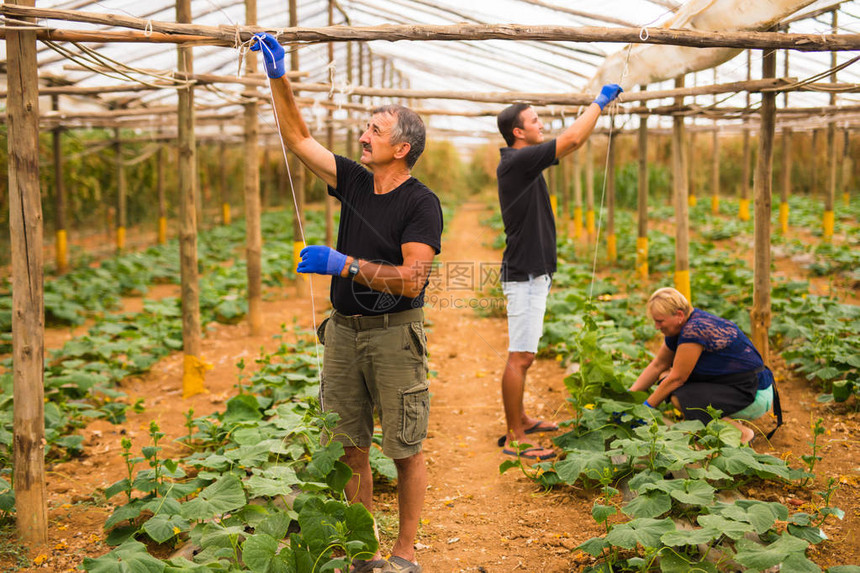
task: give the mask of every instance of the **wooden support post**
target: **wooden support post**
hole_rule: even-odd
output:
[[[750,181],[751,159],[751,137],[749,128],[745,125],[743,129],[743,146],[742,169],[742,179],[740,189],[738,218],[742,221],[750,221],[749,203],[750,191],[749,185]],[[751,80],[751,51],[747,50],[747,81]],[[750,93],[746,91],[746,108],[749,109],[751,105]]]
[[[791,185],[791,173],[792,161],[791,157],[792,135],[792,130],[789,126],[782,129],[782,138],[783,142],[782,153],[782,173],[781,196],[779,212],[780,232],[784,235],[788,234],[789,226],[789,200]]]
[[[583,200],[581,151],[577,150],[572,154],[573,170],[573,206],[574,236],[579,243],[583,236]]]
[[[759,149],[754,183],[755,201],[754,256],[754,273],[753,306],[751,314],[751,339],[761,355],[766,365],[769,361],[769,342],[768,333],[771,320],[771,287],[770,278],[771,252],[771,207],[773,147],[775,128],[776,104],[776,93],[766,91],[762,96],[760,115]],[[775,77],[776,65],[776,54],[774,50],[766,50],[762,63],[762,77]]]
[[[64,130],[60,125],[52,130],[53,158],[53,164],[55,187],[55,257],[57,272],[63,275],[68,269],[68,257],[66,211],[66,194],[64,182],[62,142],[62,134]],[[52,96],[52,111],[59,111],[59,96]]]
[[[688,192],[688,207],[693,208],[697,205],[696,184],[696,172],[695,149],[696,133],[691,131],[687,134],[688,152],[687,158],[688,170],[688,183],[689,187]]]
[[[596,239],[595,213],[594,190],[594,163],[593,144],[591,138],[586,141],[585,166],[586,188],[586,229],[589,245],[593,245]]]
[[[720,149],[718,121],[716,118],[713,122],[712,147],[711,184],[711,211],[713,215],[719,214],[719,206],[720,200],[719,196],[720,188],[720,157],[719,155]],[[714,83],[717,83],[717,71],[714,67]],[[714,95],[714,103],[716,106],[718,96]]]
[[[837,164],[836,141],[836,123],[832,120],[828,122],[827,131],[828,184],[825,202],[825,207],[823,215],[823,232],[822,239],[826,242],[832,242],[834,233],[835,219],[835,201],[837,193]],[[835,50],[831,55],[831,67],[832,71],[830,76],[831,82],[837,82],[837,73],[835,69],[838,63]],[[832,10],[832,31],[838,32],[837,10]],[[836,106],[836,92],[830,92],[830,106]]]
[[[676,115],[673,119],[672,160],[673,184],[673,198],[675,210],[676,235],[675,254],[675,274],[674,278],[675,288],[683,294],[692,305],[689,259],[689,237],[687,164],[684,117]],[[679,88],[684,86],[684,76],[679,76],[675,82],[675,86]],[[683,105],[683,98],[679,97],[674,101],[678,105]]]
[[[814,197],[819,195],[817,162],[818,150],[820,146],[820,129],[813,129],[812,133],[811,144],[812,149],[809,157],[810,179],[810,195]]]
[[[229,197],[229,193],[227,171],[227,162],[226,143],[223,132],[223,123],[222,125],[222,138],[219,142],[219,149],[218,153],[219,159],[219,196],[221,204],[221,219],[222,225],[227,226],[231,224],[231,207]]]
[[[117,183],[117,213],[116,246],[118,251],[124,250],[126,241],[127,221],[127,184],[125,176],[125,168],[122,153],[121,137],[119,128],[115,128],[114,132],[115,138],[114,144],[116,177]]]
[[[256,98],[252,96],[244,106],[244,200],[246,231],[246,251],[248,302],[248,315],[249,335],[258,337],[262,332],[262,253],[261,208],[258,105]],[[257,0],[245,0],[246,18],[246,25],[257,25]],[[258,54],[248,51],[245,66],[247,76],[254,75],[258,70]],[[253,87],[249,95],[257,96],[257,91]]]
[[[157,185],[158,217],[157,242],[162,245],[167,243],[167,213],[165,191],[165,165],[167,161],[167,148],[165,143],[160,146],[157,158]]]
[[[551,167],[546,170],[547,188],[552,211],[555,219],[557,220],[557,200],[555,196],[555,190],[557,175],[557,167]]]
[[[636,253],[636,272],[641,279],[648,280],[649,273],[648,258],[648,194],[649,190],[648,153],[648,139],[647,116],[643,114],[639,117],[638,140],[638,182],[637,205],[637,230]]]
[[[845,207],[849,207],[851,198],[850,196],[852,168],[855,161],[850,153],[851,145],[851,139],[850,128],[846,127],[844,130],[842,166],[841,182],[843,193],[843,200]]]
[[[294,256],[294,271],[300,261],[300,252],[305,246],[303,235],[306,173],[305,166],[299,161],[295,155],[291,154],[291,171],[294,175],[294,203],[296,211],[293,222]],[[296,283],[298,297],[307,297],[310,293],[309,276],[304,274],[298,274]],[[289,0],[289,19],[291,28],[298,26],[297,0]],[[299,71],[299,50],[292,50],[290,54],[290,71]]]
[[[325,244],[330,247],[334,247],[333,231],[334,209],[334,198],[327,193],[324,194],[325,208]],[[334,131],[332,114],[334,110],[328,109],[327,114],[326,137],[326,146],[330,151],[334,152]],[[330,41],[327,45],[327,52],[330,69],[334,70],[334,44]],[[335,0],[328,0],[328,26],[334,26],[334,6]],[[333,92],[330,92],[330,101],[333,97]]]
[[[566,156],[561,159],[559,167],[560,171],[559,182],[557,193],[559,199],[560,215],[565,236],[567,236],[568,231],[567,224],[570,214],[570,157]]]
[[[607,258],[610,264],[616,263],[617,259],[617,244],[615,230],[615,203],[616,195],[615,150],[616,136],[613,132],[614,125],[614,117],[610,115],[610,125],[609,130],[610,134],[607,143],[607,171],[606,175],[607,179],[606,185],[607,205],[607,229],[606,233],[607,241]]]
[[[47,541],[47,509],[44,460],[45,448],[44,395],[44,343],[43,232],[39,174],[39,102],[35,31],[17,31],[10,25],[6,31],[7,78],[9,94],[7,99],[8,161],[12,277],[13,385],[13,481],[15,497],[18,542],[34,551]],[[33,0],[11,0],[10,4],[33,5]]]
[[[179,234],[184,362],[183,367],[183,396],[187,397],[204,391],[204,378],[207,367],[201,356],[201,327],[199,307],[199,283],[198,274],[196,201],[197,179],[194,103],[194,88],[190,85],[178,88],[178,178],[180,217]],[[179,73],[193,74],[193,59],[192,48],[179,46],[177,69]],[[190,0],[176,0],[176,22],[191,22],[191,11]]]
[[[353,85],[354,77],[355,56],[354,49],[355,44],[352,41],[347,44],[347,64],[346,68],[347,74],[347,85]],[[346,147],[345,152],[347,157],[351,159],[355,159],[356,137],[351,122],[347,121],[349,126],[346,133]],[[351,104],[352,101],[352,95],[348,99]],[[347,109],[348,119],[351,112]]]

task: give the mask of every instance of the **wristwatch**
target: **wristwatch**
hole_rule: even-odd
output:
[[[350,264],[348,268],[348,277],[350,280],[354,280],[355,276],[359,273],[359,262],[357,258],[354,258]]]

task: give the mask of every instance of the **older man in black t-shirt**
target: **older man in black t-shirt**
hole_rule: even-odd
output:
[[[420,573],[413,549],[427,482],[422,443],[427,433],[429,410],[428,364],[423,318],[424,292],[434,256],[440,252],[443,222],[439,199],[410,172],[424,148],[425,130],[422,120],[408,108],[394,105],[376,108],[362,138],[361,164],[334,154],[312,138],[299,111],[284,71],[284,50],[271,35],[261,34],[252,50],[262,50],[274,98],[276,116],[283,141],[328,187],[329,194],[340,200],[342,206],[336,250],[320,244],[303,248],[297,272],[331,275],[332,316],[317,329],[325,350],[320,397],[323,409],[339,413],[340,419],[330,437],[344,444],[344,460],[354,472],[345,492],[349,500],[360,502],[372,512],[373,485],[368,453],[372,443],[374,411],[378,412],[383,433],[382,451],[395,461],[401,522],[398,537],[387,560],[381,559],[380,552],[352,561],[351,572]]]
[[[612,84],[603,87],[599,96],[576,121],[554,140],[544,141],[543,126],[534,109],[525,104],[515,104],[502,111],[497,118],[498,127],[507,144],[500,152],[501,158],[497,170],[499,199],[506,237],[501,274],[502,288],[507,300],[509,342],[508,357],[502,380],[502,394],[507,426],[506,434],[498,440],[505,454],[540,460],[555,457],[551,449],[532,447],[518,452],[509,442],[528,443],[527,434],[558,430],[556,424],[531,417],[526,413],[523,398],[526,374],[534,360],[542,330],[547,297],[556,267],[556,228],[548,190],[542,171],[581,146],[591,133],[604,106],[616,98],[621,91],[620,85]]]

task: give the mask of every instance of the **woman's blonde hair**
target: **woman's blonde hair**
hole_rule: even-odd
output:
[[[668,287],[657,289],[650,297],[646,306],[648,314],[653,318],[653,312],[656,311],[665,315],[672,315],[681,309],[684,313],[685,318],[692,312],[692,306],[683,294],[674,288]]]

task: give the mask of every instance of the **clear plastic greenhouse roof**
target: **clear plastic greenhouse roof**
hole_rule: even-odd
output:
[[[607,55],[626,49],[626,44],[492,40],[470,41],[372,41],[365,44],[373,56],[376,87],[384,69],[390,86],[418,90],[441,90],[479,94],[488,92],[581,93]],[[337,0],[334,11],[334,25],[373,26],[384,24],[502,24],[649,28],[658,25],[670,18],[681,3],[674,0],[472,0],[463,4],[450,0]],[[62,54],[41,42],[38,47],[40,76],[62,78],[77,86],[112,86],[156,79],[138,71],[122,75],[86,69],[87,55],[76,44],[60,43],[67,52]],[[363,82],[354,74],[351,84],[347,78],[347,42],[336,42],[331,66],[326,43],[298,45],[299,71],[306,73],[301,82],[331,84],[334,101],[346,101],[352,85],[367,84],[368,69]],[[175,45],[153,43],[85,44],[103,58],[137,70],[175,71],[177,58]],[[117,0],[61,2],[38,0],[37,7],[129,16],[160,22],[175,22],[175,4],[157,0],[149,2]],[[210,26],[245,25],[245,3],[225,0],[192,0],[192,22]],[[194,48],[194,73],[201,74],[236,75],[241,71],[242,50],[235,48],[208,46]],[[747,80],[747,52],[711,69],[687,75],[687,86]],[[789,19],[837,5],[839,33],[860,33],[860,5],[855,1],[820,0],[792,15]],[[215,108],[223,115],[239,111],[241,85],[195,89],[196,104]],[[831,53],[789,51],[789,75],[803,80],[831,69]],[[174,105],[176,98],[175,89],[118,94],[106,93],[98,96],[102,107],[116,100],[130,107]],[[435,115],[430,121],[431,128],[477,134],[496,132],[493,118]],[[287,0],[261,0],[258,4],[258,27],[275,31],[290,25]],[[329,26],[329,0],[298,0],[298,26],[315,28]],[[431,109],[464,112],[502,108],[499,103],[494,105],[453,99],[425,99],[415,106]],[[824,14],[791,22],[790,33],[831,34],[831,14]],[[791,92],[791,107],[829,106],[829,93]],[[860,65],[849,66],[838,72],[839,83],[860,83]],[[112,28],[53,20],[39,23],[66,30]],[[719,97],[723,106],[746,107],[745,93]],[[752,78],[760,77],[762,50],[751,52]],[[838,105],[858,105],[858,94],[847,92],[837,96]],[[857,57],[857,52],[836,52],[836,63],[843,64]],[[89,107],[82,96],[64,104],[64,109]],[[784,76],[786,51],[778,51],[777,76]],[[648,90],[671,89],[674,84],[670,81],[648,86]],[[329,98],[329,92],[300,93],[321,100]],[[698,96],[703,103],[713,103],[716,96]],[[313,119],[315,108],[308,106],[309,118]],[[752,106],[761,96],[752,94]],[[353,45],[353,62],[359,57]]]

